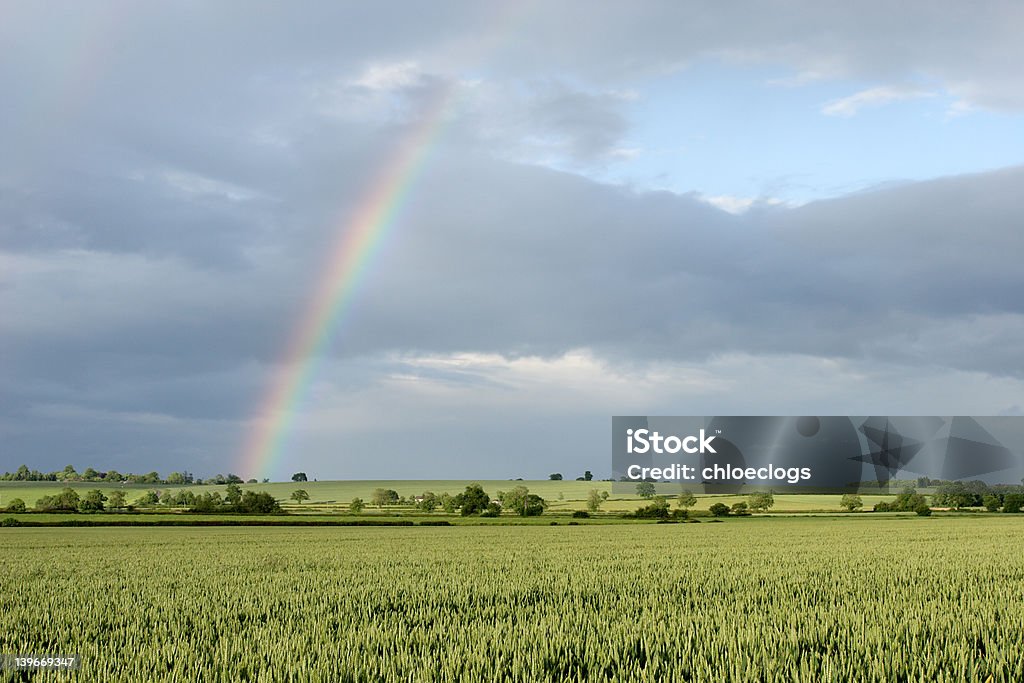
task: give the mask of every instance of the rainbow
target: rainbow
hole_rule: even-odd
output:
[[[329,253],[326,265],[311,298],[290,339],[285,356],[264,395],[238,461],[238,470],[248,476],[271,476],[272,469],[283,453],[284,441],[319,360],[335,335],[352,303],[361,281],[389,229],[393,225],[443,130],[457,87],[451,85],[440,90],[430,103],[426,112],[406,136],[354,212],[338,224],[339,238]]]

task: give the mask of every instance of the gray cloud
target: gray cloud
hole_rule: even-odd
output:
[[[194,469],[225,470],[339,231],[433,96],[451,89],[460,104],[327,351],[320,388],[325,408],[367,414],[398,402],[406,419],[421,409],[433,419],[388,436],[403,454],[421,443],[441,462],[445,420],[412,385],[453,397],[440,405],[467,414],[467,444],[480,448],[486,434],[512,435],[532,423],[553,434],[560,417],[524,406],[553,388],[502,364],[535,357],[552,361],[582,349],[596,360],[568,377],[562,405],[605,392],[570,419],[579,429],[598,422],[594,412],[753,410],[790,374],[866,397],[862,376],[898,375],[911,413],[914,383],[946,388],[963,378],[981,405],[1008,410],[1020,377],[1024,316],[1020,305],[1023,168],[895,186],[798,207],[758,206],[738,217],[718,210],[697,197],[605,185],[529,163],[584,167],[605,164],[629,132],[623,90],[635,80],[711,56],[779,65],[781,72],[902,84],[921,74],[978,106],[1021,108],[1017,4],[996,2],[967,11],[932,3],[870,6],[829,3],[736,6],[654,3],[644,10],[587,3],[510,11],[471,3],[440,6],[306,4],[301,14],[279,4],[113,4],[19,4],[0,27],[6,57],[0,65],[0,276],[1,469],[39,458],[41,468],[94,459],[121,469],[148,469],[172,457]],[[623,367],[651,377],[649,401],[596,379]],[[302,437],[314,453],[327,453],[330,443],[369,443],[314,426]],[[462,353],[494,355],[482,371],[423,364]],[[750,402],[728,402],[714,385],[741,382],[747,374]],[[470,404],[494,393],[487,409],[502,411],[504,427]],[[690,403],[664,387],[685,379]],[[793,393],[780,411],[813,407]],[[752,360],[724,368],[721,358]]]

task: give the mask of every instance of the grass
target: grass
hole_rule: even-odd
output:
[[[735,518],[720,524],[599,526],[332,528],[0,529],[0,652],[80,652],[83,666],[73,677],[80,683],[195,680],[394,681],[650,681],[673,680],[744,681],[1024,681],[1024,639],[1019,605],[1024,604],[1024,520],[1014,516],[936,517]]]

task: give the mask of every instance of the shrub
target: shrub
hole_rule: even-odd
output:
[[[914,510],[918,516],[931,516],[932,512],[931,508],[926,504],[919,504]]]
[[[0,527],[16,527],[21,526],[21,522],[15,518],[11,517],[7,517],[0,521]]]
[[[718,517],[725,516],[729,514],[730,510],[729,506],[723,503],[713,503],[709,508],[709,510],[713,516]]]
[[[572,518],[579,519],[583,519],[590,518],[590,513],[586,511],[578,510],[572,513]]]
[[[486,507],[480,514],[481,517],[486,517],[491,518],[498,517],[501,513],[501,506],[495,502],[490,502]]]

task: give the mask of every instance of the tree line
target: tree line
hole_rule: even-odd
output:
[[[372,492],[369,504],[382,509],[388,506],[411,506],[420,511],[429,513],[439,509],[449,513],[458,513],[464,516],[498,517],[505,510],[521,516],[539,516],[549,507],[547,501],[535,494],[531,494],[526,486],[518,485],[508,491],[499,491],[494,499],[478,484],[467,485],[463,492],[455,495],[447,493],[437,494],[431,491],[426,491],[419,495],[408,498],[400,495],[393,489],[377,488]],[[357,514],[365,509],[368,503],[359,497],[355,497],[349,504],[349,510]]]
[[[190,512],[203,513],[274,513],[282,511],[279,503],[270,493],[242,489],[236,484],[229,484],[223,497],[219,492],[196,494],[189,490],[164,492],[152,490],[144,492],[131,503],[127,502],[124,490],[115,490],[107,494],[97,489],[80,494],[68,486],[58,494],[42,497],[37,500],[33,509],[39,512],[75,512],[132,511],[138,508],[150,508],[160,506],[171,508],[187,508]],[[19,513],[29,511],[26,503],[21,498],[15,498],[4,508],[5,512]]]
[[[4,472],[0,477],[0,481],[82,482],[181,485],[196,485],[253,484],[258,483],[256,479],[244,480],[236,474],[217,474],[204,480],[186,471],[180,472],[172,472],[165,478],[155,471],[143,474],[131,473],[121,473],[115,470],[100,472],[89,466],[80,474],[71,464],[60,470],[49,472],[40,472],[22,464],[13,472]],[[301,481],[306,481],[305,474],[297,473],[303,475]],[[267,483],[269,479],[263,479],[262,483]]]

